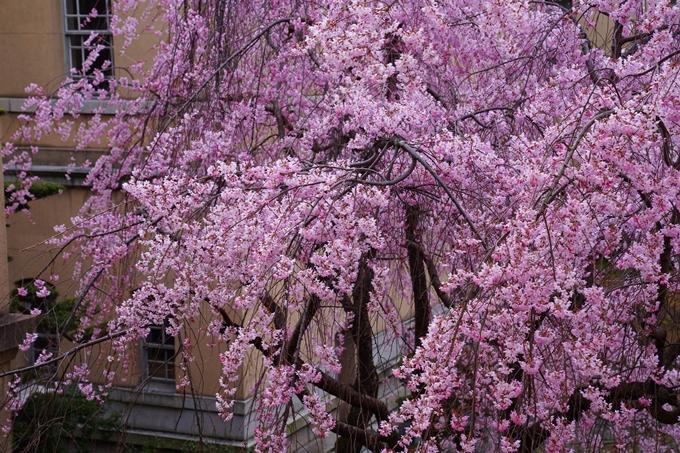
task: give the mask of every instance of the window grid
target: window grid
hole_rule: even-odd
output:
[[[155,380],[170,381],[175,382],[175,366],[174,362],[175,352],[175,346],[174,337],[167,335],[166,331],[167,323],[163,326],[151,326],[144,347],[146,354],[146,375],[150,378]]]
[[[112,59],[113,57],[112,36],[110,29],[110,5],[109,0],[65,0],[65,27],[68,67],[79,71],[72,76],[83,77],[82,70],[83,64],[94,47],[100,45],[104,46],[92,66],[84,76],[89,77],[93,75],[95,69],[101,69],[105,61],[111,62],[108,68],[103,71],[105,77],[113,77]],[[85,44],[93,32],[99,34],[89,44]],[[96,17],[89,16],[93,10],[97,11]]]

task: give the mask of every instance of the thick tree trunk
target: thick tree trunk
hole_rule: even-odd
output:
[[[430,311],[427,280],[422,248],[419,244],[418,225],[418,211],[417,207],[408,206],[406,209],[406,235],[409,269],[412,286],[413,295],[415,326],[414,325],[415,347],[421,346],[421,338],[427,334],[430,320]]]
[[[372,289],[373,271],[368,264],[368,260],[374,257],[376,252],[372,251],[362,256],[356,282],[351,301],[346,300],[344,309],[353,311],[355,317],[352,332],[352,337],[354,342],[356,354],[356,378],[353,388],[359,393],[373,398],[377,397],[379,384],[378,376],[373,357],[373,334],[367,310]],[[353,405],[348,414],[347,423],[364,431],[369,425],[373,412],[367,407]],[[338,443],[338,453],[359,453],[362,443],[354,434],[350,433],[349,437],[341,437]]]

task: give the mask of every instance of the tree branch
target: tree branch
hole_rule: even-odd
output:
[[[540,218],[540,217],[553,199],[555,195],[555,189],[570,163],[577,148],[581,141],[593,125],[599,120],[608,117],[615,112],[612,110],[607,110],[594,115],[581,130],[577,136],[564,159],[563,163],[547,192],[543,202],[536,215],[536,219]]]
[[[417,207],[406,206],[406,235],[409,268],[414,302],[415,331],[414,332],[416,348],[421,345],[421,338],[425,337],[429,328],[430,316],[429,297],[428,293],[425,267],[423,263],[423,257],[422,247],[415,245],[419,242],[417,238],[418,214]]]
[[[401,147],[405,150],[425,168],[433,177],[442,188],[454,204],[461,215],[465,220],[472,232],[477,237],[486,252],[488,248],[484,240],[463,208],[451,191],[430,165],[423,159],[416,150],[403,140],[394,140],[394,143]]]
[[[79,344],[68,351],[58,356],[40,363],[25,367],[2,373],[0,373],[0,378],[7,376],[13,375],[36,369],[62,361],[83,349],[97,344],[115,339],[128,333],[128,329],[127,329],[112,333],[88,342]]]

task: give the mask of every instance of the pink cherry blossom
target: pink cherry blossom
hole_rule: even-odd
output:
[[[104,325],[116,336],[106,360],[133,374],[129,351],[154,326],[168,322],[167,333],[187,339],[181,358],[198,362],[200,348],[217,347],[221,370],[216,408],[227,421],[239,388],[252,369],[256,451],[279,452],[296,448],[285,428],[291,416],[302,408],[318,438],[334,432],[346,440],[345,451],[566,451],[583,445],[595,452],[606,441],[623,449],[659,452],[680,435],[678,320],[680,233],[680,84],[680,10],[665,1],[592,0],[565,8],[552,2],[467,0],[384,2],[346,0],[230,2],[118,0],[110,23],[123,52],[146,31],[158,37],[153,60],[134,62],[102,88],[103,75],[68,80],[51,95],[32,85],[20,128],[2,152],[19,177],[7,193],[7,212],[22,210],[30,200],[32,145],[51,134],[73,144],[74,154],[106,142],[108,151],[91,166],[85,183],[93,192],[71,224],[58,227],[51,243],[64,249],[80,287],[74,312],[84,328]],[[88,398],[97,395],[91,381],[106,381],[81,364],[63,378],[78,385]],[[115,113],[81,116],[85,100],[102,98]],[[593,26],[607,22],[612,35],[594,40]],[[95,45],[82,70],[96,64],[101,47]],[[40,298],[49,295],[48,287],[36,280]]]

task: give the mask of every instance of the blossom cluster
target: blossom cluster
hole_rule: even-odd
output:
[[[361,0],[231,2],[227,12],[221,1],[120,0],[111,26],[130,44],[146,20],[161,40],[152,65],[131,65],[129,75],[111,81],[108,103],[119,108],[111,118],[97,112],[76,131],[72,123],[84,101],[101,95],[96,80],[69,80],[51,97],[35,86],[28,105],[37,109],[3,152],[19,168],[27,169],[31,159],[16,143],[37,141],[50,132],[75,141],[77,151],[105,139],[110,151],[94,164],[86,182],[94,192],[71,225],[59,228],[54,244],[78,247],[76,277],[81,283],[79,314],[96,326],[109,319],[108,330],[127,332],[114,344],[113,353],[124,354],[126,345],[146,336],[149,326],[168,323],[167,333],[176,336],[210,312],[207,344],[221,347],[218,410],[226,420],[245,368],[264,363],[254,387],[257,451],[279,452],[292,448],[284,428],[296,404],[304,406],[317,436],[361,431],[363,445],[372,450],[463,451],[596,451],[604,430],[616,446],[656,452],[673,448],[665,439],[678,439],[679,329],[674,313],[679,302],[680,200],[680,58],[680,10],[661,0],[593,0],[565,9],[551,2],[459,0],[385,3]],[[606,45],[591,40],[588,29],[606,18],[616,31]],[[18,172],[24,180],[11,191],[8,209],[19,207],[27,198],[30,175]],[[349,420],[338,419],[330,395],[362,412]],[[395,409],[381,399],[394,384],[408,394]],[[382,382],[377,378],[379,361],[397,367]],[[85,371],[79,370],[82,391],[93,396]],[[185,344],[184,361],[191,362],[191,341]]]

